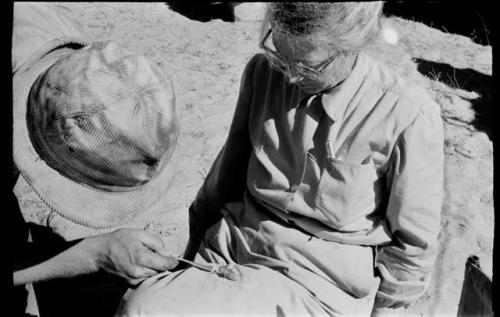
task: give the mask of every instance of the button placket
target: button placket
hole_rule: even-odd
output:
[[[294,199],[300,186],[304,180],[305,175],[306,171],[306,167],[307,155],[309,151],[313,146],[313,142],[312,137],[316,131],[317,125],[319,123],[316,123],[316,127],[310,131],[311,137],[307,138],[307,143],[304,147],[302,164],[300,173],[300,177],[299,182],[295,181],[289,186],[288,190],[288,199],[285,210],[286,208],[287,212],[290,204]],[[310,96],[306,102],[306,106],[308,107],[309,111],[314,111],[311,106],[311,103],[315,100],[317,96]],[[311,113],[308,114],[311,115]]]
[[[287,212],[288,211],[290,203],[293,201],[296,194],[298,190],[300,185],[302,184],[305,173],[307,154],[308,149],[307,151],[306,149],[302,166],[301,176],[299,181],[298,184],[295,182],[291,184],[288,190],[288,199],[286,207]]]

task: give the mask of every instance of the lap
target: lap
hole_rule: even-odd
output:
[[[327,315],[325,308],[313,295],[300,285],[276,271],[260,265],[237,265],[242,277],[241,281],[233,281],[217,275],[194,268],[190,268],[174,273],[161,274],[148,279],[135,289],[131,289],[126,293],[117,313],[118,316],[198,315],[239,315],[243,314],[258,315]]]
[[[379,281],[373,274],[373,258],[371,247],[351,246],[317,239],[278,222],[262,221],[257,213],[250,214],[252,210],[236,204],[230,206],[230,212],[225,212],[224,218],[208,230],[196,256],[196,262],[216,263],[220,264],[237,263],[242,273],[243,280],[239,282],[231,281],[214,274],[191,268],[173,273],[160,274],[147,280],[135,289],[128,291],[119,307],[118,316],[212,315],[273,315],[277,316],[290,315],[370,315]],[[241,215],[250,217],[254,224],[247,219],[242,219]]]

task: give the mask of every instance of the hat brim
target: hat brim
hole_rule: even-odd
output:
[[[13,155],[14,161],[22,176],[36,193],[50,208],[63,217],[75,223],[92,228],[101,229],[121,226],[131,221],[134,217],[159,203],[165,196],[172,182],[175,169],[176,157],[175,144],[169,151],[169,160],[162,170],[160,174],[142,186],[130,191],[122,192],[113,192],[96,189],[86,185],[78,183],[64,176],[49,166],[39,157],[30,140],[26,117],[28,96],[32,85],[36,78],[68,52],[60,52],[56,50],[43,57],[34,64],[21,67],[13,76]]]

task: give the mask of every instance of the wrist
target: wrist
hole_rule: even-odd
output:
[[[86,238],[77,245],[75,250],[77,254],[76,255],[80,260],[83,265],[88,271],[90,273],[94,273],[99,271],[102,269],[104,260],[103,257],[103,245],[98,236],[94,236]]]
[[[96,272],[95,260],[94,262],[95,257],[91,256],[90,248],[91,244],[87,241],[83,240],[70,248],[43,262],[14,272],[13,277],[14,285],[20,285],[24,284],[50,280],[57,278],[69,278],[85,274]]]

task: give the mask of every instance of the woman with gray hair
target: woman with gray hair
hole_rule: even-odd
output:
[[[261,47],[264,53],[255,55],[246,66],[242,79],[237,105],[227,140],[190,209],[190,240],[185,253],[186,259],[195,259],[195,267],[151,278],[126,295],[119,314],[131,315],[192,314],[339,315],[368,315],[394,311],[415,301],[427,290],[436,253],[440,221],[443,175],[443,130],[439,107],[422,88],[405,81],[362,51],[379,37],[381,2],[343,3],[272,3],[262,30]],[[218,265],[233,273],[223,275]]]

